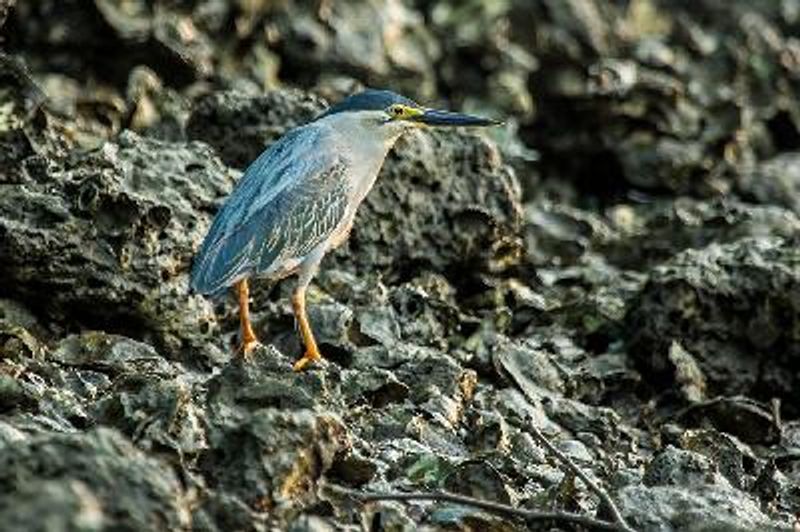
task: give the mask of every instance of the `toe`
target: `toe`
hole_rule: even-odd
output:
[[[297,372],[303,371],[305,369],[310,365],[320,360],[321,356],[317,353],[313,353],[307,352],[303,357],[295,362],[293,366],[293,370]]]
[[[304,357],[296,361],[293,366],[293,370],[296,372],[300,372],[304,370],[304,369],[314,361],[312,359],[304,356]]]
[[[240,347],[239,351],[243,358],[248,361],[252,360],[254,351],[262,345],[256,340],[251,340],[243,343]]]

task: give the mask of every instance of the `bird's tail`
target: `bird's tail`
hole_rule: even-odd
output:
[[[215,297],[224,294],[225,290],[243,278],[250,274],[253,269],[252,258],[255,240],[242,233],[238,233],[225,238],[218,242],[204,244],[195,259],[190,276],[190,289],[194,292]]]

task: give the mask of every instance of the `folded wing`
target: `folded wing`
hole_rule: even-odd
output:
[[[345,163],[335,150],[321,149],[325,141],[323,132],[311,125],[290,132],[265,151],[247,170],[216,216],[202,245],[195,258],[191,274],[191,287],[198,293],[217,294],[241,279],[255,273],[268,273],[280,270],[283,265],[301,260],[317,246],[327,240],[346,214],[348,199],[348,184],[345,178]]]

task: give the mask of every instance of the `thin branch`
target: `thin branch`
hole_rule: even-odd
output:
[[[418,492],[360,493],[347,490],[351,495],[365,502],[376,501],[431,501],[453,503],[477,508],[496,514],[517,517],[527,521],[548,521],[569,522],[581,525],[592,529],[607,530],[622,532],[630,532],[630,528],[623,528],[619,524],[600,520],[589,516],[565,512],[547,512],[517,508],[500,503],[447,492]]]
[[[568,457],[553,445],[536,426],[531,422],[530,427],[537,440],[545,446],[547,450],[555,456],[571,471],[584,482],[591,491],[598,495],[608,508],[616,524],[616,529],[626,532],[636,532],[628,524],[625,520],[616,504],[606,491],[589,478],[587,474]]]
[[[339,487],[335,489],[363,502],[380,501],[432,501],[459,504],[484,510],[495,514],[515,517],[528,521],[545,521],[568,522],[597,530],[610,530],[620,532],[636,532],[625,520],[616,504],[605,490],[597,484],[578,466],[570,458],[555,447],[532,422],[530,426],[536,439],[568,469],[585,483],[587,487],[599,497],[607,506],[614,520],[607,521],[584,515],[558,511],[550,512],[518,508],[501,503],[442,491],[434,492],[405,492],[363,493]]]

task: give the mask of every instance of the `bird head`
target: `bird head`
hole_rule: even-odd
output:
[[[331,107],[321,118],[347,113],[357,117],[363,122],[364,126],[392,136],[397,135],[408,129],[422,127],[489,126],[501,124],[496,120],[454,112],[423,107],[412,100],[388,90],[368,89],[348,97]]]

